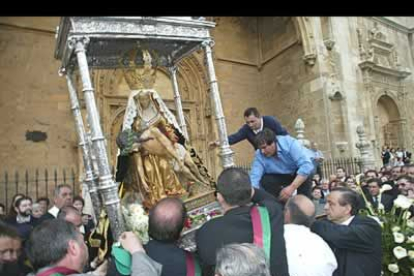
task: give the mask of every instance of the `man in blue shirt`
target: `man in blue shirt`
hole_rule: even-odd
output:
[[[271,130],[266,128],[256,136],[256,142],[258,149],[255,154],[251,169],[250,176],[252,184],[255,188],[262,188],[279,199],[284,202],[297,190],[298,194],[303,194],[311,199],[311,178],[314,167],[311,160],[310,151],[304,148],[300,142],[294,138],[288,135],[277,135]]]
[[[250,107],[245,110],[244,114],[244,118],[246,123],[235,133],[228,136],[228,140],[230,145],[232,145],[246,139],[250,142],[256,151],[257,147],[255,143],[255,138],[257,134],[261,132],[264,128],[268,128],[272,130],[277,135],[288,135],[288,133],[284,127],[280,123],[277,119],[271,116],[261,116],[258,110],[254,107]],[[219,140],[214,142],[210,143],[210,146],[213,147],[219,146]]]

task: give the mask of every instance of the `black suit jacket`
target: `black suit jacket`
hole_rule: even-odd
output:
[[[322,237],[329,245],[332,249],[337,259],[338,267],[332,276],[381,276],[381,270],[382,249],[381,244],[381,228],[378,222],[369,217],[356,215],[349,225],[339,225],[326,220],[315,221],[311,227],[311,230]]]
[[[200,259],[203,271],[203,275],[213,275],[216,258],[216,253],[218,249],[225,245],[233,243],[253,243],[253,232],[250,212],[251,206],[243,206],[229,210],[224,216],[213,219],[207,222],[197,231],[196,236],[197,249]],[[263,190],[255,189],[255,194],[251,201],[267,208],[269,213],[272,232],[271,242],[270,263],[271,275],[284,276],[289,275],[287,261],[283,226],[284,222],[283,213],[280,205],[276,202],[275,198]]]
[[[187,272],[186,265],[186,258],[185,251],[173,243],[167,243],[154,240],[151,240],[144,246],[148,256],[163,266],[161,276],[186,276]]]
[[[391,209],[393,205],[393,200],[394,200],[392,196],[388,194],[383,193],[381,196],[381,202],[384,206],[384,210],[387,212],[389,212]],[[374,203],[373,198],[370,194],[368,197],[368,199],[369,201],[376,210],[378,207],[378,203]]]

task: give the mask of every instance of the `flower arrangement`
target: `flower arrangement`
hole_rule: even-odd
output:
[[[213,208],[215,209],[205,209],[207,210],[199,209],[189,213],[186,221],[185,222],[185,229],[191,229],[200,226],[211,219],[222,215],[222,211],[218,208]]]
[[[396,275],[407,276],[411,275],[414,276],[414,221],[410,219],[411,215],[410,211],[408,210],[413,203],[412,200],[403,195],[399,195],[394,201],[392,209],[388,212],[384,211],[384,206],[380,203],[375,211],[372,205],[365,196],[360,185],[359,181],[357,181],[358,190],[364,199],[366,206],[366,210],[362,210],[361,212],[376,219],[381,224],[382,230],[382,246],[383,250],[382,263],[383,276],[392,276]],[[381,196],[385,191],[393,189],[390,185],[384,184],[380,190],[380,192],[378,201],[381,202]]]
[[[126,225],[127,230],[134,232],[140,239],[145,245],[149,241],[148,228],[148,216],[145,212],[141,204],[134,203],[129,205],[126,207],[122,206],[122,210]]]

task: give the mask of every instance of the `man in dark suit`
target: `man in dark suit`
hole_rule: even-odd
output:
[[[327,198],[327,202],[325,206],[325,211],[328,219],[324,220],[315,221],[311,227],[311,230],[322,237],[329,245],[333,250],[338,262],[338,269],[334,272],[333,276],[381,276],[381,260],[382,256],[381,239],[381,227],[378,222],[369,217],[357,215],[357,209],[358,201],[356,192],[350,189],[342,187],[339,187],[332,190]]]
[[[244,114],[244,118],[246,123],[235,133],[228,136],[228,140],[230,145],[235,144],[243,140],[247,139],[256,151],[258,147],[255,143],[255,136],[265,128],[269,128],[277,135],[288,135],[288,132],[286,130],[275,117],[271,116],[261,116],[258,110],[254,107],[250,107],[245,110]],[[210,143],[211,148],[219,145],[219,141],[217,141]]]
[[[372,205],[375,210],[377,210],[380,202],[383,205],[386,212],[390,211],[393,205],[393,198],[391,195],[383,193],[380,197],[380,189],[382,185],[382,181],[380,179],[376,178],[372,178],[367,181],[368,192],[369,194],[367,198]]]
[[[71,186],[70,186],[66,184],[60,184],[55,188],[54,193],[54,200],[53,198],[54,203],[53,207],[48,210],[48,212],[41,217],[39,219],[39,223],[40,223],[46,220],[53,219],[57,218],[58,213],[61,208],[67,206],[71,206],[73,203],[73,194]]]
[[[205,223],[196,233],[196,241],[198,253],[200,258],[203,271],[203,275],[214,275],[214,268],[216,264],[216,254],[218,249],[225,245],[235,243],[253,243],[253,230],[251,213],[252,203],[256,203],[267,208],[269,214],[271,231],[270,252],[270,269],[272,275],[285,276],[289,275],[287,262],[283,223],[283,213],[280,205],[276,202],[275,198],[263,190],[252,188],[249,176],[244,170],[236,168],[227,168],[220,175],[217,182],[217,199],[221,206],[224,212],[224,216],[215,218]]]
[[[182,201],[176,198],[164,198],[157,203],[149,212],[149,227],[148,231],[149,235],[152,239],[144,246],[147,253],[151,258],[162,265],[162,272],[161,276],[187,275],[186,254],[192,254],[182,249],[177,246],[177,242],[183,229],[186,217],[186,209]]]

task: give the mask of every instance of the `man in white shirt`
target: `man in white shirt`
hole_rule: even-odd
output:
[[[309,228],[313,221],[315,216],[315,207],[311,200],[302,195],[297,195],[289,199],[285,207],[284,217],[285,217],[284,233],[289,271],[289,275],[300,276],[331,276],[337,267],[337,261],[329,245],[319,236],[311,232]]]

